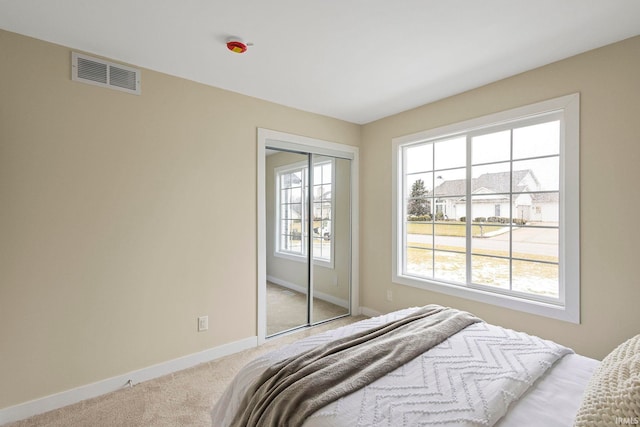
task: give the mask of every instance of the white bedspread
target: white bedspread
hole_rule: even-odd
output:
[[[491,426],[505,414],[510,404],[517,399],[558,360],[573,351],[560,345],[522,333],[483,323],[470,326],[407,364],[360,390],[338,400],[313,414],[305,423],[305,427],[333,426],[350,427],[362,426],[481,425]],[[213,426],[225,427],[232,418],[238,403],[251,381],[273,362],[298,354],[317,345],[406,316],[416,309],[407,309],[366,320],[302,340],[259,358],[248,364],[237,376],[218,402],[213,412]]]
[[[600,361],[576,354],[568,354],[560,360],[539,379],[529,391],[518,400],[512,404],[507,413],[494,427],[535,427],[539,426],[550,427],[572,427],[586,387]]]

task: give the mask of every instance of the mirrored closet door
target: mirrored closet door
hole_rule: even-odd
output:
[[[351,267],[351,160],[322,154],[302,152],[280,147],[275,143],[266,146],[265,155],[266,277],[266,337],[341,317],[350,313]]]

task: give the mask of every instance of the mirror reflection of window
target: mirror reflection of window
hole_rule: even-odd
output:
[[[307,228],[309,219],[305,207],[308,202],[309,188],[309,182],[313,182],[312,214],[310,216],[313,223],[312,228],[313,258],[317,261],[332,262],[332,239],[333,185],[334,160],[328,157],[314,163],[312,180],[309,179],[309,170],[307,162],[298,162],[276,168],[277,200],[278,209],[276,213],[278,229],[277,233],[279,237],[276,252],[281,255],[286,255],[306,257],[308,236]]]

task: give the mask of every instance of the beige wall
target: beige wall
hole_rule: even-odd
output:
[[[360,126],[296,110],[146,70],[142,74],[142,96],[136,96],[70,81],[71,50],[0,30],[0,379],[0,409],[256,335],[256,136],[258,126],[350,145],[360,144]],[[196,316],[209,315],[210,330],[198,334]]]
[[[361,157],[361,229],[378,231],[361,233],[360,251],[361,257],[361,305],[381,311],[429,303],[438,303],[472,311],[490,322],[525,331],[571,346],[579,353],[600,358],[621,341],[640,332],[640,286],[635,268],[638,261],[637,249],[640,242],[640,228],[636,220],[640,207],[638,188],[640,176],[640,36],[623,42],[590,52],[437,102],[363,126]],[[581,93],[581,172],[581,304],[582,324],[575,325],[391,283],[391,138],[433,128],[575,92]],[[393,291],[393,302],[386,301],[387,288]]]

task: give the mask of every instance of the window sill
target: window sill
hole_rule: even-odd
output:
[[[307,256],[299,256],[291,254],[283,253],[279,252],[275,252],[274,255],[275,257],[301,263],[307,263]],[[334,269],[334,265],[333,260],[325,261],[327,260],[314,259],[313,262],[314,265],[331,269]]]
[[[510,296],[468,287],[417,279],[413,277],[401,275],[394,275],[392,279],[394,283],[448,295],[474,301],[493,305],[527,313],[564,321],[576,324],[580,324],[579,307],[572,307],[567,304],[563,305],[559,305]]]

